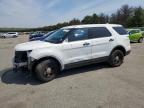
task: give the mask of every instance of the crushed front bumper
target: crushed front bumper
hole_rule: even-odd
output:
[[[24,69],[27,69],[28,71],[28,62],[17,63],[13,62],[13,71],[16,72],[20,71]]]
[[[29,60],[27,61],[29,62],[18,62],[20,63],[14,62],[14,59],[13,61],[13,71],[16,72],[25,72],[31,75],[32,75],[32,67],[34,62],[33,62]]]

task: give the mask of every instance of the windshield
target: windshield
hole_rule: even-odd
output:
[[[61,43],[65,37],[65,35],[71,30],[69,29],[60,29],[56,31],[44,39],[44,41],[52,43]]]
[[[56,31],[52,31],[47,33],[42,37],[47,37]]]

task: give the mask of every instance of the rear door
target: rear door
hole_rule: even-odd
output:
[[[108,56],[111,45],[113,43],[114,39],[111,35],[111,34],[107,28],[105,27],[92,27],[94,28],[89,28],[88,32],[89,36],[89,39],[91,39],[92,51],[92,56],[93,60],[95,58],[105,57]]]

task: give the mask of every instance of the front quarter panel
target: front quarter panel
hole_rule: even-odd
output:
[[[64,66],[64,60],[63,55],[61,51],[62,50],[50,48],[45,48],[43,49],[34,50],[30,53],[29,57],[34,58],[32,59],[38,60],[45,57],[52,57],[58,60],[60,63],[62,67],[63,70]]]

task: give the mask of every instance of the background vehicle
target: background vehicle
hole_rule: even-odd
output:
[[[2,38],[3,33],[0,33],[0,38]]]
[[[52,34],[54,31],[50,31],[52,32],[49,32],[41,36],[42,35],[39,35],[28,40],[31,41],[42,40]]]
[[[129,38],[131,42],[137,42],[142,43],[143,41],[144,35],[143,37],[142,33],[140,29],[133,29],[129,31]]]
[[[40,37],[44,36],[45,33],[41,32],[35,32],[29,35],[29,41],[32,41],[36,38],[42,38]]]
[[[4,38],[13,38],[18,37],[18,33],[16,32],[9,32],[7,33],[3,33],[1,37]]]
[[[130,42],[127,31],[120,25],[108,24],[92,24],[90,25],[80,25],[65,27],[58,30],[50,35],[44,39],[40,41],[26,42],[27,43],[18,44],[15,48],[14,66],[14,70],[18,71],[17,70],[22,67],[27,67],[30,72],[34,72],[39,80],[46,82],[50,81],[56,77],[56,76],[61,70],[68,69],[85,65],[93,63],[104,62],[108,62],[111,66],[115,67],[119,66],[123,63],[124,57],[125,56],[129,54],[131,50]]]

